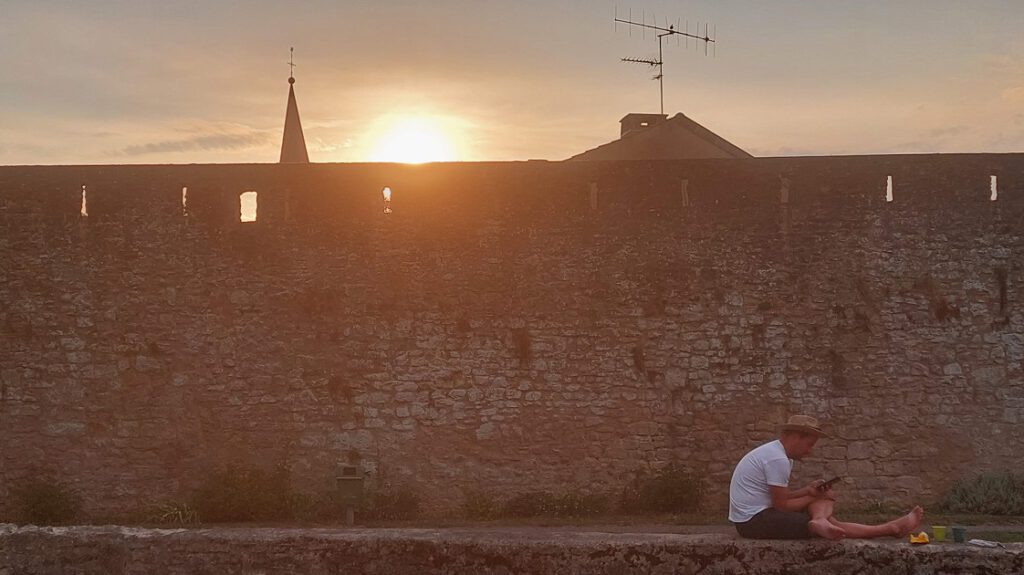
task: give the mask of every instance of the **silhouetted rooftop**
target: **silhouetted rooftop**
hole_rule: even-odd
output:
[[[685,115],[680,113],[668,119],[658,114],[628,114],[621,121],[622,129],[620,138],[569,158],[569,160],[626,160],[671,159],[732,158],[748,158],[753,156]]]

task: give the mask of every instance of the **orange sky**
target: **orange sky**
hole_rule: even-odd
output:
[[[618,62],[622,56],[656,57],[657,42],[611,24],[614,13],[714,23],[719,39],[715,58],[665,43],[666,113],[683,112],[755,155],[777,155],[1024,150],[1024,3],[1015,1],[745,1],[731,0],[668,2],[560,1],[311,2],[213,1],[39,2],[4,0],[0,36],[0,164],[274,162],[278,157],[287,91],[289,45],[296,48],[296,91],[312,162],[383,160],[395,146],[446,147],[446,160],[562,159],[618,136],[618,119],[628,112],[657,112],[657,85],[644,67]]]

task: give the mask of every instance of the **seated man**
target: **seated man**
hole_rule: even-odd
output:
[[[789,489],[789,479],[793,460],[801,460],[810,454],[819,437],[827,436],[820,428],[817,420],[808,416],[794,415],[781,428],[780,439],[762,445],[747,453],[736,466],[731,482],[729,519],[742,537],[761,539],[807,539],[815,536],[833,540],[846,538],[901,537],[919,528],[923,518],[923,509],[918,506],[902,517],[879,525],[869,525],[841,522],[833,516],[834,496],[830,487],[824,486],[824,480],[817,480],[802,488]]]

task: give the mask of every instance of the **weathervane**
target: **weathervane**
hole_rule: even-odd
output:
[[[687,20],[685,30],[681,32],[678,28],[679,21],[674,25],[669,25],[667,19],[664,27],[658,26],[656,17],[654,17],[655,24],[646,24],[646,14],[642,13],[642,22],[632,21],[632,12],[630,8],[629,18],[625,20],[618,18],[617,5],[614,20],[617,29],[617,23],[627,24],[631,33],[633,25],[639,27],[645,34],[647,29],[655,30],[659,45],[658,59],[648,58],[621,58],[622,62],[646,64],[651,67],[657,67],[657,74],[651,78],[659,81],[661,111],[664,116],[663,62],[663,38],[670,36],[676,36],[677,44],[680,36],[686,39],[687,45],[690,38],[695,39],[695,49],[698,41],[704,43],[705,56],[708,56],[708,44],[716,45],[716,40],[709,33],[708,23],[704,24],[704,36],[699,35],[701,24],[697,24],[697,34],[689,34],[689,24]],[[712,34],[717,35],[717,26],[712,30]]]
[[[294,78],[294,69],[295,65],[293,61],[294,53],[294,47],[290,47],[290,58],[289,62],[290,70],[289,83],[293,85],[295,81]]]

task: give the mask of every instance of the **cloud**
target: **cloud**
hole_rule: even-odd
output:
[[[196,136],[184,139],[172,140],[127,146],[120,153],[132,156],[151,154],[193,151],[236,150],[259,146],[269,142],[269,134],[262,132],[252,132],[241,134],[215,134]]]
[[[1024,85],[1023,85],[1005,89],[1001,93],[1002,98],[1010,102],[1017,102],[1024,103]]]
[[[20,165],[43,164],[58,157],[59,150],[52,146],[22,139],[9,139],[5,141],[0,135],[0,165]]]
[[[969,127],[961,125],[953,126],[933,129],[928,131],[926,135],[931,138],[939,138],[945,136],[953,136],[962,134],[968,131]]]
[[[985,142],[985,147],[990,150],[1012,152],[1017,152],[1024,149],[1024,130],[1013,130],[1008,133],[1004,132],[999,133]]]
[[[325,142],[322,138],[317,137],[312,139],[307,143],[309,151],[320,152],[335,152],[339,147],[339,145]]]

